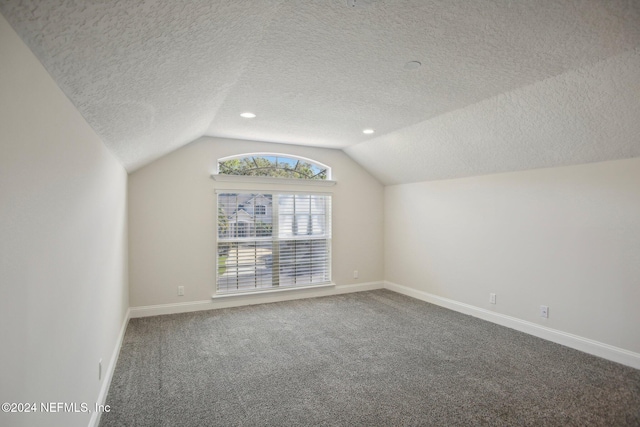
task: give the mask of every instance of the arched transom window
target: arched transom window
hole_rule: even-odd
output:
[[[330,168],[327,166],[312,160],[288,155],[270,154],[245,154],[241,155],[219,159],[218,164],[218,173],[221,175],[233,175],[258,176],[312,180],[326,180],[330,179]]]

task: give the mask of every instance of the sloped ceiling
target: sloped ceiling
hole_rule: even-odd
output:
[[[216,136],[343,149],[386,184],[455,177],[640,156],[640,1],[604,0],[469,1],[465,0],[357,0],[354,8],[345,0],[306,1],[248,0],[224,1],[132,1],[6,0],[0,3],[0,10],[114,154],[131,171],[203,135]],[[402,66],[408,61],[421,61],[422,67],[409,71]],[[253,111],[258,117],[249,120],[239,117],[242,111]],[[374,128],[375,135],[363,135],[363,128]]]
[[[388,185],[559,166],[578,164],[640,156],[640,52],[636,50],[527,86],[511,91],[347,148],[346,152],[368,170],[374,171],[379,180]]]

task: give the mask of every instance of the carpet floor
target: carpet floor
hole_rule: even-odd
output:
[[[106,401],[112,412],[102,414],[100,426],[476,426],[640,426],[640,370],[633,369],[516,331],[385,290],[199,312],[131,319]]]

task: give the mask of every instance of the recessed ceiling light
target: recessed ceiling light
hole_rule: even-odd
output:
[[[253,113],[249,112],[244,112],[240,114],[241,117],[246,118],[254,118],[257,116]]]
[[[409,70],[414,70],[420,68],[422,64],[418,61],[409,61],[404,65],[404,69]]]
[[[377,0],[347,0],[347,6],[353,8],[361,8],[370,6]]]
[[[374,130],[372,129],[364,129],[363,132],[365,134],[373,134],[374,132]]]

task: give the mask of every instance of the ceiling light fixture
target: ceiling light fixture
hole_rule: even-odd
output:
[[[420,68],[422,64],[418,61],[409,61],[404,65],[404,69],[409,70],[414,70]]]
[[[351,8],[362,8],[371,6],[376,0],[347,0],[347,6]]]
[[[241,117],[246,118],[254,118],[257,116],[253,113],[249,112],[244,112],[240,114]]]
[[[364,129],[363,132],[365,134],[373,134],[374,132],[374,130],[372,129]]]

